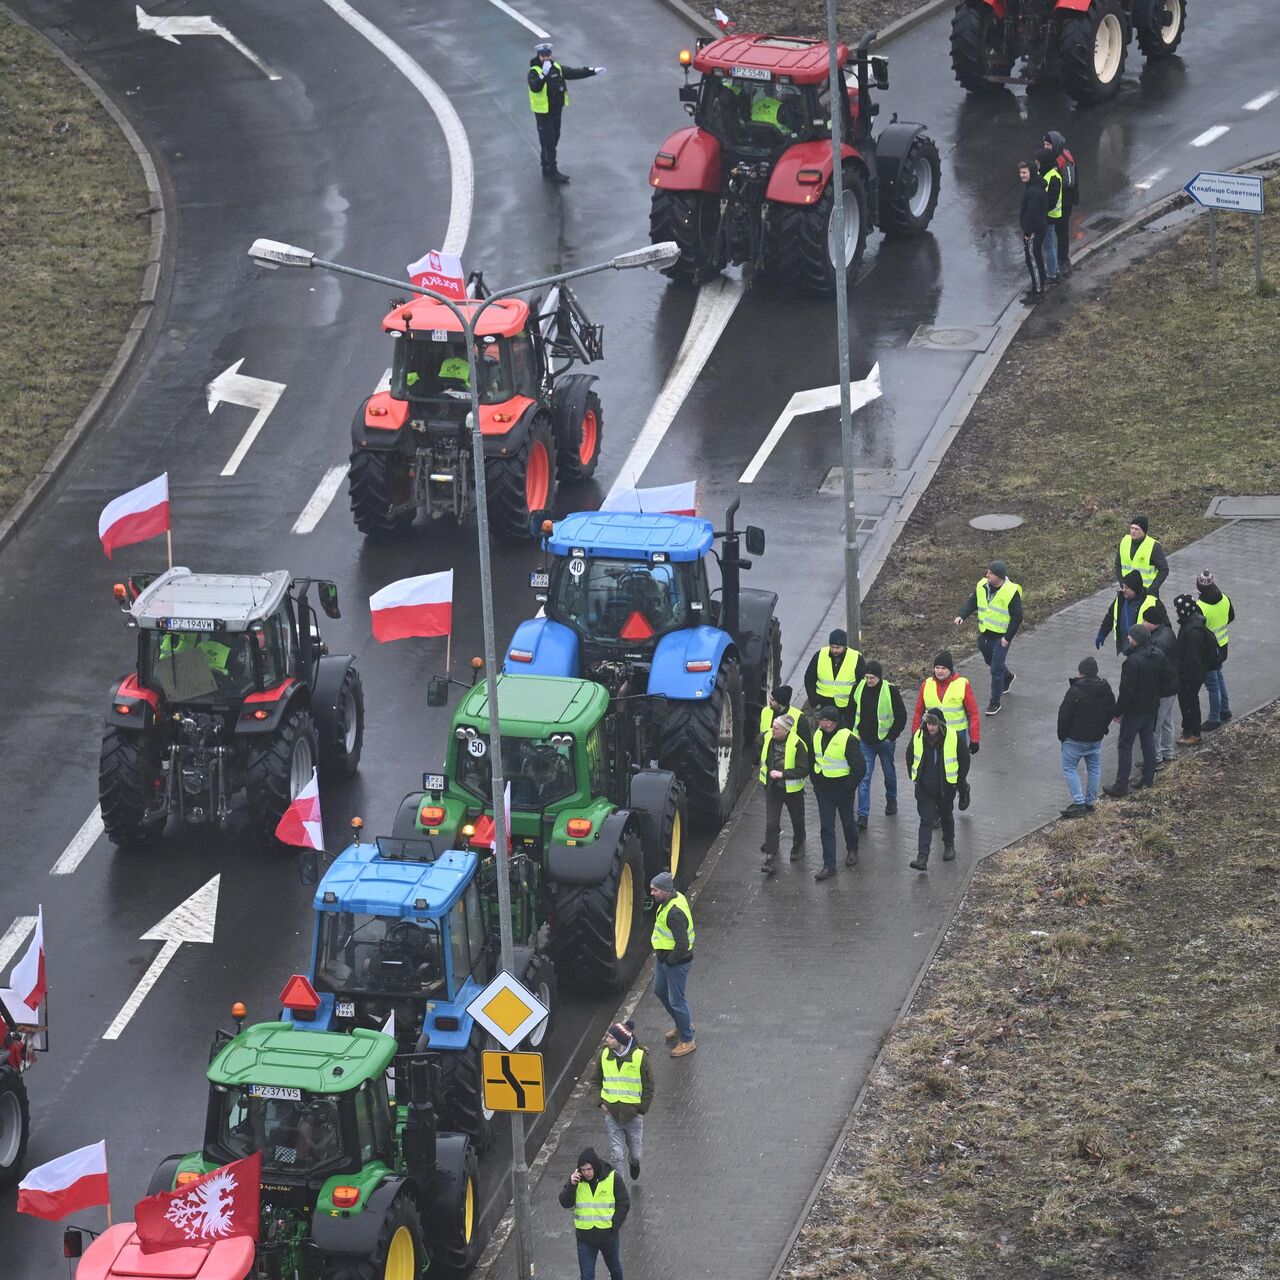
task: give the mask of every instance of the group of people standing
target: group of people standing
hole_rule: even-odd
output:
[[[1018,171],[1023,190],[1019,221],[1023,239],[1024,254],[1032,286],[1023,300],[1030,303],[1041,300],[1049,286],[1072,274],[1070,255],[1070,218],[1079,200],[1079,183],[1076,163],[1063,135],[1056,130],[1044,134],[1041,151],[1034,159],[1019,161]]]

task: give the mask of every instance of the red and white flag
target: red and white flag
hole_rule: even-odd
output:
[[[406,269],[412,283],[421,288],[426,288],[447,297],[463,300],[466,296],[462,263],[459,255],[430,250],[414,263],[408,265]]]
[[[55,1221],[86,1208],[109,1204],[110,1199],[105,1146],[105,1140],[72,1152],[29,1171],[18,1185],[17,1210],[32,1216]]]
[[[714,20],[717,27],[723,32],[727,33],[737,27],[736,22],[728,17],[719,7],[714,9]]]
[[[453,573],[451,569],[438,573],[399,580],[388,585],[370,597],[373,634],[380,643],[410,637],[449,636],[451,629]]]
[[[38,1011],[47,994],[42,911],[42,906],[38,912],[34,933],[25,953],[14,965],[10,978],[11,988],[0,990],[0,994],[11,1013],[18,1021],[34,1023],[38,1021]]]
[[[146,540],[171,529],[168,477],[165,473],[155,479],[112,500],[103,510],[99,518],[98,531],[106,555],[110,560],[114,549]]]
[[[624,511],[654,514],[658,513],[691,516],[697,516],[697,481],[692,481],[671,485],[611,491],[601,504],[600,511]]]
[[[175,1190],[146,1197],[135,1205],[136,1233],[142,1252],[148,1254],[167,1249],[210,1243],[234,1237],[259,1238],[261,1151],[251,1156],[223,1166]]]
[[[318,784],[318,774],[314,766],[312,778],[287,808],[276,828],[276,838],[286,844],[321,851],[323,847],[323,829]]]

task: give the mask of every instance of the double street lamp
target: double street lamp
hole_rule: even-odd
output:
[[[489,716],[489,739],[499,915],[501,965],[514,976],[514,943],[512,927],[510,873],[497,682],[496,653],[484,447],[480,424],[479,380],[476,359],[476,331],[483,312],[501,300],[608,270],[657,269],[672,265],[679,258],[679,248],[673,241],[650,245],[617,255],[608,261],[529,281],[494,292],[482,300],[459,302],[430,289],[320,258],[311,251],[269,239],[255,239],[248,256],[265,267],[317,268],[428,297],[448,308],[461,326],[467,350],[471,406],[470,422],[475,486],[484,658]],[[513,1111],[511,1117],[513,1198],[517,1249],[517,1275],[522,1280],[532,1277],[532,1220],[523,1116]]]

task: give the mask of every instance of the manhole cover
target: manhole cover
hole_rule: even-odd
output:
[[[1024,523],[1023,518],[1016,515],[1003,513],[989,513],[972,518],[969,522],[970,526],[980,531],[1003,531],[1019,527]]]
[[[859,497],[900,497],[905,491],[913,473],[903,470],[864,468],[855,468],[853,474],[855,494]],[[824,495],[843,496],[843,471],[839,465],[830,469],[818,492]]]
[[[922,324],[917,327],[908,343],[908,347],[929,347],[948,350],[987,351],[996,332],[995,326],[960,327],[956,326],[934,326]]]

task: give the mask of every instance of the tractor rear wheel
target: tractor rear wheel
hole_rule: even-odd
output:
[[[29,1133],[29,1106],[24,1084],[20,1075],[6,1066],[0,1069],[0,1186],[10,1185],[18,1179],[27,1148]]]
[[[408,509],[392,515],[392,507],[408,502],[411,495],[411,483],[407,465],[396,451],[357,449],[351,453],[348,477],[350,504],[354,522],[361,533],[372,538],[385,538],[405,533],[413,524],[414,512]]]
[[[738,660],[727,656],[722,662],[711,697],[699,700],[669,700],[659,748],[660,766],[671,770],[686,786],[690,823],[704,829],[719,829],[728,819],[738,795],[747,736],[742,678]]]
[[[571,448],[562,449],[557,452],[557,482],[562,483],[575,483],[588,480],[594,475],[600,456],[603,432],[603,416],[600,396],[591,390],[587,395],[577,435]]]
[[[645,894],[643,850],[638,832],[628,827],[617,848],[608,874],[596,884],[560,884],[553,893],[550,947],[556,961],[557,972],[574,985],[592,991],[615,992],[626,988],[645,957],[647,940],[643,935],[642,906]]]
[[[246,787],[251,826],[260,839],[274,841],[276,827],[290,804],[310,781],[319,753],[315,726],[309,708],[298,706],[286,715],[273,733],[251,740],[246,763]]]
[[[671,191],[656,189],[652,196],[650,218],[651,243],[675,242],[680,250],[680,256],[674,264],[662,270],[662,274],[681,284],[695,287],[717,276],[724,266],[723,253],[717,253],[716,244],[720,214],[718,197],[705,192]]]
[[[651,883],[653,875],[668,870],[680,888],[680,879],[684,831],[687,819],[684,787],[675,775],[665,770],[643,769],[632,777],[628,800],[638,820],[644,854],[645,883]]]
[[[918,133],[896,169],[893,181],[880,186],[879,222],[885,235],[901,237],[920,235],[929,226],[937,205],[941,182],[941,168],[937,147],[927,135]]]
[[[1120,0],[1093,0],[1087,11],[1065,14],[1061,20],[1060,46],[1064,80],[1067,93],[1082,106],[1110,99],[1118,92],[1125,65],[1127,49],[1128,26]]]
[[[553,432],[550,419],[541,413],[533,422],[522,444],[512,456],[485,459],[490,528],[494,535],[509,541],[529,541],[529,517],[536,511],[551,509],[554,503],[556,488],[556,462]]]
[[[1158,60],[1173,56],[1180,44],[1185,31],[1186,17],[1186,0],[1151,0],[1148,24],[1137,25],[1137,39],[1139,47],[1147,59]]]
[[[775,617],[771,619],[759,686],[746,706],[747,728],[760,724],[760,714],[768,704],[770,693],[782,683],[781,632],[780,621]]]
[[[540,951],[535,951],[525,968],[521,980],[524,986],[551,1012],[527,1037],[528,1046],[535,1049],[541,1046],[549,1030],[554,1016],[556,989],[556,970],[550,957]]]
[[[1001,91],[1004,86],[991,80],[992,76],[1006,77],[1010,75],[1014,59],[1007,46],[1002,24],[991,5],[983,0],[957,0],[951,28],[951,63],[957,81],[969,92],[988,93]]]
[[[132,731],[110,726],[104,730],[100,758],[99,787],[101,813],[106,834],[116,846],[139,847],[147,844],[163,830],[167,817],[166,797],[163,791],[159,743],[154,733]]]
[[[323,1273],[327,1280],[418,1280],[426,1261],[426,1252],[422,1237],[418,1212],[409,1196],[402,1193],[394,1199],[386,1215],[373,1252],[365,1258],[355,1258],[345,1255],[331,1255],[325,1259]]]
[[[353,663],[346,671],[339,693],[334,737],[322,745],[320,760],[321,775],[327,780],[349,778],[357,772],[362,752],[364,728],[364,704],[362,684],[358,670]]]
[[[494,1113],[484,1108],[482,1058],[485,1035],[478,1026],[474,1026],[466,1051],[441,1053],[441,1081],[445,1114],[443,1128],[468,1135],[478,1153],[483,1153],[492,1145],[495,1135],[492,1119]]]
[[[764,262],[765,275],[770,284],[788,291],[830,296],[834,294],[837,275],[832,259],[834,229],[833,220],[835,182],[829,180],[822,194],[812,205],[797,205],[769,202],[771,224],[766,236]],[[845,256],[848,260],[846,278],[851,284],[856,277],[864,252],[868,227],[868,204],[865,180],[855,168],[845,167],[843,174],[843,186],[846,193]]]
[[[423,1218],[428,1239],[432,1275],[466,1276],[474,1266],[480,1253],[480,1211],[477,1155],[470,1142],[446,1134],[438,1139],[435,1193],[427,1205]]]

